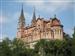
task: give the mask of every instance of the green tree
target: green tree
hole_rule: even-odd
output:
[[[74,56],[75,54],[75,28],[74,26],[74,30],[72,42],[72,56]]]
[[[45,56],[45,49],[44,49],[46,46],[46,40],[42,39],[36,43],[35,46],[35,51],[37,55]]]
[[[37,53],[38,54],[40,55],[38,56],[71,56],[71,48],[68,41],[65,40],[61,41],[63,40],[40,40],[40,41],[36,43],[35,48],[35,49]]]
[[[12,56],[26,56],[27,55],[26,50],[27,52],[25,44],[22,40],[18,39],[14,39],[12,42],[12,47],[11,48],[12,52]]]
[[[11,54],[11,48],[10,50],[11,45],[11,41],[7,38],[6,38],[1,42],[0,43],[0,56],[11,56],[12,52]]]

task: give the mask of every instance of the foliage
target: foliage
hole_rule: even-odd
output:
[[[72,56],[75,56],[75,28],[74,26],[74,30],[72,42]]]
[[[57,40],[48,40],[42,39],[36,43],[34,49],[27,48],[25,43],[18,39],[16,39],[12,40],[12,41],[7,38],[8,39],[6,39],[1,42],[0,43],[0,56],[70,56],[70,47],[68,42],[64,40],[63,41]]]
[[[38,55],[40,51],[40,55],[43,56],[71,56],[71,49],[69,43],[66,42],[68,41],[62,40],[64,41],[58,40],[40,40],[35,46],[35,50],[37,51]],[[68,53],[69,51],[69,55]]]
[[[64,34],[64,38],[66,39],[62,40],[50,40],[42,39],[38,41],[37,42],[34,46],[34,49],[28,48],[27,49],[27,44],[21,40],[20,39],[16,39],[16,38],[12,40],[7,39],[9,38],[4,39],[1,43],[0,41],[0,56],[74,56],[75,54],[75,31],[74,29],[73,38],[71,38],[68,34]]]

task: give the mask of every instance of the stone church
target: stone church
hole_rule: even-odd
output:
[[[48,20],[45,19],[40,17],[36,18],[35,10],[34,8],[32,20],[31,23],[31,25],[27,26],[26,25],[25,20],[26,18],[24,16],[23,8],[22,6],[21,14],[19,18],[18,25],[17,31],[18,29],[17,34],[17,38],[19,38],[23,40],[24,42],[31,43],[39,40],[42,39],[54,40],[57,39],[62,40],[63,38],[63,26],[58,18],[57,19],[55,14],[54,18],[51,18]]]

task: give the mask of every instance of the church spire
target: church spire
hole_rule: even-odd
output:
[[[33,19],[36,20],[35,10],[35,6],[34,8],[33,15]]]
[[[35,26],[36,22],[36,18],[35,11],[35,6],[34,8],[33,15],[32,22],[32,26]]]
[[[19,28],[24,28],[25,26],[25,19],[23,11],[23,6],[22,4],[21,14],[19,20]]]

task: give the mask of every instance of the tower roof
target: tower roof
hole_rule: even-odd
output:
[[[60,20],[57,19],[56,14],[55,14],[53,19],[51,20],[54,21],[55,20],[59,22]]]
[[[23,7],[23,4],[22,6],[20,18],[21,20],[21,18],[24,19]]]
[[[19,24],[19,28],[24,28],[25,23],[25,19],[23,10],[23,6],[22,4],[21,15],[20,13]]]
[[[35,11],[35,6],[33,12],[32,22],[32,26],[35,26],[36,22],[36,18]]]
[[[36,20],[35,10],[35,6],[34,8],[33,15],[33,20]]]
[[[56,16],[55,14],[54,16],[55,17],[51,20],[54,21],[60,22],[60,21]]]
[[[52,20],[52,26],[62,26],[59,19],[55,16],[57,15],[54,15],[54,18]]]

